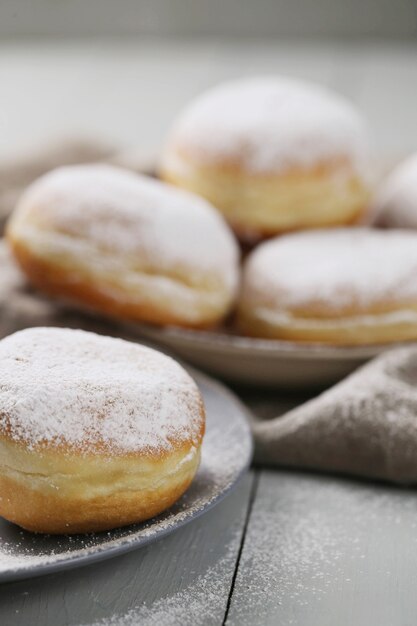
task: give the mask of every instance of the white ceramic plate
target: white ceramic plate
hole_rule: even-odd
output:
[[[148,544],[175,530],[204,513],[217,503],[229,492],[249,466],[252,452],[252,439],[244,407],[236,397],[221,385],[201,374],[191,371],[203,395],[207,413],[206,433],[202,449],[202,462],[192,485],[180,500],[166,512],[147,522],[118,529],[108,532],[69,536],[38,535],[24,531],[0,518],[0,582],[31,577],[87,564],[112,557]]]
[[[311,388],[323,388],[340,380],[360,365],[384,351],[401,344],[376,345],[345,347],[318,345],[303,345],[292,342],[244,337],[231,334],[208,331],[187,330],[173,327],[161,328],[149,325],[141,325],[134,328],[143,336],[176,353],[193,364],[225,380],[240,384],[292,389]]]

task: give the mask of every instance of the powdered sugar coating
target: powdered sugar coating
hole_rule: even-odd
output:
[[[201,397],[197,387],[185,370],[172,359],[144,346],[79,330],[51,328],[33,328],[16,333],[0,341],[0,432],[32,449],[39,447],[64,447],[79,453],[94,453],[97,449],[113,455],[138,452],[149,455],[160,455],[182,445],[199,446],[203,422]]]
[[[417,228],[417,154],[414,154],[398,165],[388,177],[382,185],[375,200],[375,210],[377,222],[386,226],[405,228]]]
[[[86,165],[60,168],[46,175],[33,184],[24,195],[14,217],[15,222],[26,218],[40,230],[66,234],[65,246],[72,246],[74,254],[81,252],[86,253],[85,247],[80,248],[80,242],[86,241],[113,256],[115,262],[118,255],[131,255],[145,271],[191,273],[191,280],[212,279],[233,289],[237,282],[238,249],[232,234],[220,214],[205,200],[150,178],[107,165]]]
[[[168,171],[177,151],[183,153],[191,160],[208,164],[233,162],[248,172],[259,173],[277,172],[296,166],[308,168],[329,160],[338,159],[347,160],[362,176],[367,165],[369,148],[366,124],[356,110],[347,101],[321,86],[283,77],[260,77],[229,82],[218,86],[199,97],[185,110],[175,124],[165,157]]]
[[[294,234],[272,240],[258,247],[248,259],[244,273],[243,300],[249,306],[269,306],[284,311],[319,306],[330,313],[352,308],[359,313],[368,311],[372,306],[390,304],[395,307],[398,303],[417,302],[417,233],[402,231],[381,231],[364,228],[347,228],[345,229],[313,231]]]

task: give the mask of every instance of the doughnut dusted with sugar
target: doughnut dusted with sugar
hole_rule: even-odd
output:
[[[24,271],[34,285],[53,296],[60,296],[116,318],[189,327],[207,327],[215,324],[227,314],[235,299],[238,280],[238,248],[232,234],[220,214],[204,200],[144,176],[106,165],[87,165],[61,168],[51,172],[30,186],[21,199],[7,227],[7,236],[13,252]]]
[[[165,180],[200,194],[221,210],[239,235],[268,236],[291,230],[353,223],[362,216],[367,207],[370,193],[368,131],[359,113],[347,101],[326,89],[309,83],[282,77],[262,77],[235,81],[215,87],[192,102],[175,123],[162,157],[160,173]]]
[[[260,245],[247,259],[243,274],[243,284],[238,313],[238,324],[244,333],[255,336],[306,342],[318,342],[343,345],[372,344],[417,339],[417,233],[405,231],[390,231],[361,228],[320,230],[287,235]]]
[[[199,390],[185,370],[172,359],[152,349],[125,341],[76,330],[49,328],[35,328],[18,332],[0,341],[0,515],[28,530],[49,533],[73,533],[105,530],[150,518],[172,505],[189,486],[198,467],[205,424],[205,410]]]
[[[376,222],[379,225],[394,228],[410,228],[417,229],[417,154],[414,154],[401,163],[394,169],[381,186],[376,196],[373,208]]]

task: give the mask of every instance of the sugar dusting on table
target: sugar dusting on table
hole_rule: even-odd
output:
[[[224,613],[226,606],[226,596],[224,572],[226,568],[229,572],[231,583],[241,531],[240,527],[236,525],[232,541],[228,544],[226,552],[222,554],[218,561],[195,579],[192,584],[168,597],[162,598],[151,604],[141,604],[120,615],[116,615],[88,624],[88,626],[140,626],[167,626],[191,624],[195,626],[202,626],[217,622],[220,613]],[[219,611],[219,602],[221,606]]]
[[[252,626],[254,614],[261,625],[273,614],[277,623],[294,624],[308,624],[312,615],[323,615],[331,605],[330,594],[343,592],[343,597],[351,596],[353,601],[359,588],[363,594],[368,590],[372,567],[369,562],[369,542],[373,543],[371,551],[378,553],[377,563],[381,574],[389,576],[391,572],[382,569],[390,560],[389,554],[381,549],[387,537],[387,528],[391,529],[395,538],[407,531],[402,542],[415,541],[417,503],[413,493],[405,493],[397,489],[326,477],[285,472],[263,473],[258,491],[257,508],[253,509],[246,536],[229,615],[231,623],[241,626]]]

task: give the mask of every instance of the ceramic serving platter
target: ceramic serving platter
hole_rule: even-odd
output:
[[[360,365],[384,351],[401,344],[393,344],[346,347],[306,344],[298,344],[294,342],[244,337],[225,332],[188,330],[172,327],[161,328],[149,325],[141,325],[135,329],[143,336],[174,352],[191,363],[227,381],[239,384],[280,388],[285,389],[323,388],[340,380]]]
[[[238,399],[221,385],[201,374],[191,371],[204,397],[207,413],[207,428],[202,450],[202,461],[194,482],[184,496],[168,511],[148,522],[103,533],[71,536],[51,536],[29,533],[4,520],[0,520],[0,581],[4,582],[36,576],[83,565],[115,556],[146,545],[166,535],[203,514],[222,499],[232,488],[249,467],[252,451],[252,442],[245,408]]]

